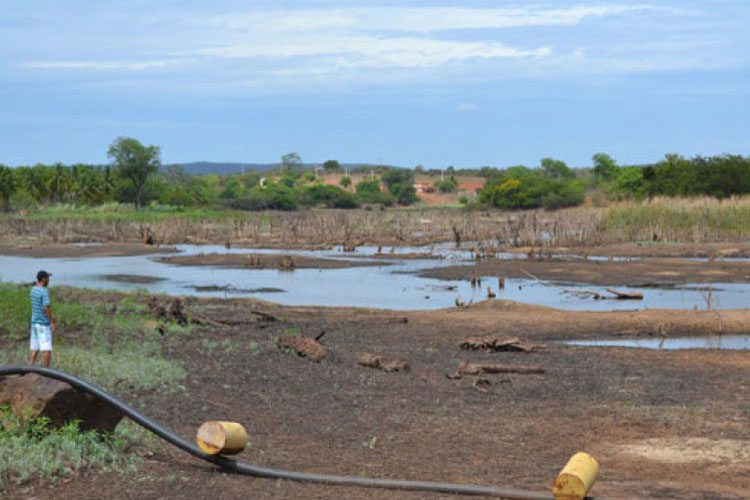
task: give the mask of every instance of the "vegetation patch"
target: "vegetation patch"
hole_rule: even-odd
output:
[[[136,471],[141,460],[136,452],[138,447],[154,445],[151,434],[127,420],[123,421],[111,435],[94,431],[80,431],[77,422],[71,422],[59,428],[51,428],[46,418],[20,419],[6,407],[0,407],[0,490],[13,485],[22,485],[36,480],[52,481],[88,472],[116,472],[127,473]]]
[[[53,313],[59,327],[54,339],[55,345],[53,356],[53,365],[67,372],[84,378],[108,390],[150,390],[154,389],[177,390],[182,387],[177,383],[185,378],[185,370],[178,361],[164,359],[162,352],[163,335],[154,327],[160,325],[149,316],[139,313],[143,307],[128,297],[121,301],[123,311],[112,313],[100,305],[86,305],[75,299],[74,294],[65,293],[66,300],[59,300],[53,288]],[[12,364],[24,362],[28,355],[27,340],[30,311],[28,288],[0,283],[0,308],[3,312],[0,322],[0,334],[12,344],[0,352],[0,364]],[[187,334],[191,328],[167,322],[162,329],[166,335]]]

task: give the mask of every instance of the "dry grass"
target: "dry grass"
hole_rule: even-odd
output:
[[[8,246],[89,241],[114,242],[140,241],[145,233],[151,234],[156,242],[162,244],[192,243],[197,244],[218,243],[258,247],[309,248],[338,246],[355,247],[361,245],[388,246],[425,245],[444,242],[466,243],[493,248],[524,247],[585,246],[638,241],[693,243],[742,241],[750,237],[750,197],[720,201],[712,198],[681,199],[659,198],[641,203],[624,203],[607,207],[581,207],[550,212],[540,210],[511,212],[495,211],[469,211],[457,209],[389,210],[314,210],[302,212],[266,212],[262,213],[228,212],[218,216],[183,216],[176,214],[151,219],[146,222],[130,219],[106,219],[91,217],[28,218],[20,215],[0,218],[0,245]]]

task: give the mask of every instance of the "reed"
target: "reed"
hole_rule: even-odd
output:
[[[750,233],[750,197],[739,197],[722,200],[711,198],[662,198],[653,199],[642,203],[613,206],[606,210],[603,221],[603,232],[607,240],[620,241],[646,241],[692,243],[728,242],[746,240]]]

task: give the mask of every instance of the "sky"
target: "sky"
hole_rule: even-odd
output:
[[[81,1],[2,0],[0,19],[0,162],[9,165],[61,162],[107,163],[107,146],[119,135],[162,147],[162,162],[223,161],[270,164],[289,152],[298,152],[305,162],[340,161],[431,167],[535,166],[543,156],[561,159],[573,166],[588,166],[593,153],[606,152],[623,164],[654,162],[670,152],[686,155],[750,154],[750,4],[747,0],[535,1],[423,0],[377,1],[292,0],[256,1],[135,0]]]

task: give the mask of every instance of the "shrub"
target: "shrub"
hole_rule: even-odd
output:
[[[435,188],[442,193],[450,193],[455,192],[458,184],[455,178],[452,176],[448,178],[441,181],[436,181],[434,184]]]

